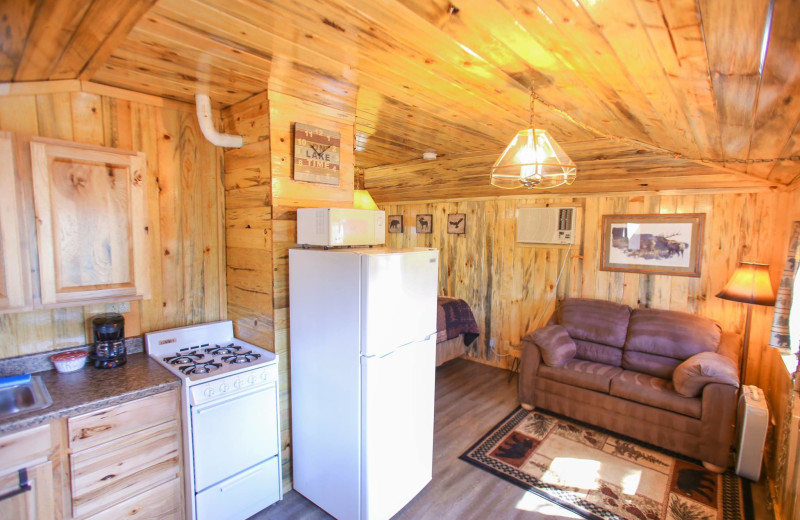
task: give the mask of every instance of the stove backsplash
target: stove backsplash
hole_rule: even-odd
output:
[[[0,359],[0,377],[29,373],[40,372],[55,369],[50,359],[51,356],[60,352],[79,350],[90,351],[91,344],[80,346],[75,346],[17,357]],[[143,352],[144,348],[143,338],[139,336],[140,337],[124,338],[127,354],[131,354]]]

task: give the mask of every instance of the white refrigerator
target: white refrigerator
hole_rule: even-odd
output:
[[[386,520],[395,514],[431,481],[432,471],[436,314],[438,279],[438,250],[425,248],[407,249],[372,248],[335,250],[295,249],[289,251],[291,405],[293,482],[297,491],[339,520]]]

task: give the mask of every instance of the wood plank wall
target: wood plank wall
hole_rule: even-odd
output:
[[[740,260],[769,262],[775,285],[783,264],[775,244],[781,241],[789,229],[785,214],[777,209],[797,200],[796,194],[762,192],[713,194],[593,196],[574,198],[552,198],[537,196],[526,198],[381,205],[388,214],[404,215],[404,234],[387,234],[389,245],[399,247],[424,246],[440,248],[440,293],[465,299],[471,306],[481,329],[481,336],[468,354],[473,360],[505,367],[510,362],[504,356],[509,345],[518,345],[523,334],[549,316],[542,309],[552,291],[563,263],[563,274],[557,289],[558,300],[568,296],[601,298],[632,305],[697,313],[718,320],[726,330],[742,331],[745,306],[715,298]],[[706,226],[700,278],[608,272],[599,270],[600,229],[602,214],[689,213],[706,213]],[[515,243],[517,209],[524,206],[548,204],[554,206],[581,206],[584,240],[574,249],[525,245]],[[772,313],[770,308],[754,307],[749,372],[757,384],[762,349],[766,342]],[[467,213],[466,235],[447,235],[445,219],[449,213]],[[416,214],[433,214],[433,234],[417,234],[414,224]],[[490,338],[496,341],[497,354],[489,346]]]
[[[788,480],[784,481],[782,489],[776,488],[779,465],[780,445],[783,441],[781,434],[782,426],[786,420],[793,420],[793,431],[790,430],[790,437],[797,438],[796,430],[800,413],[800,396],[795,388],[794,403],[794,410],[789,410],[788,395],[792,391],[791,376],[787,369],[787,363],[775,349],[765,349],[760,385],[765,391],[769,402],[773,423],[776,424],[767,440],[766,459],[767,474],[773,485],[773,496],[776,512],[776,518],[787,519],[797,517],[797,504],[793,504],[796,510],[792,511],[793,500],[800,494],[800,480],[792,477],[800,453],[797,445],[792,446],[793,453],[785,464],[791,469]],[[786,206],[780,207],[789,222],[800,221],[800,190],[794,190],[794,199]],[[776,264],[783,269],[790,238],[787,232],[785,237],[776,241]]]
[[[20,133],[145,152],[147,160],[147,195],[152,299],[131,303],[131,312],[125,315],[126,336],[131,337],[149,331],[221,319],[226,316],[224,279],[223,218],[224,201],[221,180],[222,157],[217,148],[204,139],[197,125],[193,106],[88,83],[73,81],[16,85],[11,94],[0,96],[0,129]],[[0,315],[0,357],[12,357],[91,342],[90,317],[107,310],[105,305],[88,306]]]
[[[296,245],[296,208],[330,206],[351,207],[353,196],[353,135],[354,115],[345,111],[302,100],[271,90],[223,110],[224,131],[244,135],[245,146],[240,149],[225,151],[225,172],[228,314],[235,324],[237,336],[275,352],[280,356],[280,402],[284,491],[291,490],[291,457],[289,343],[288,250]],[[338,186],[294,181],[292,177],[292,126],[296,121],[341,133],[340,182]]]

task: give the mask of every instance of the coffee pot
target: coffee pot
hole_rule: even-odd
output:
[[[94,340],[90,356],[90,361],[97,368],[111,368],[126,364],[126,349],[124,339],[124,317],[116,313],[106,313],[93,317],[92,325]]]

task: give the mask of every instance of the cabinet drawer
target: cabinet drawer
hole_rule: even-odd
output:
[[[129,520],[159,519],[164,520],[179,520],[182,516],[182,499],[181,480],[177,478],[157,486],[107,509],[87,518],[87,520],[117,520],[122,518]]]
[[[104,510],[110,506],[121,502],[159,484],[173,479],[179,476],[180,453],[180,429],[177,421],[173,421],[131,434],[108,443],[75,453],[70,456],[73,516],[80,517]]]
[[[38,459],[46,459],[51,453],[51,436],[50,423],[41,426],[0,437],[0,473],[9,470],[17,470],[29,463],[34,462]]]
[[[69,444],[73,452],[85,449],[152,426],[172,420],[177,417],[178,403],[178,390],[169,391],[68,419]]]

